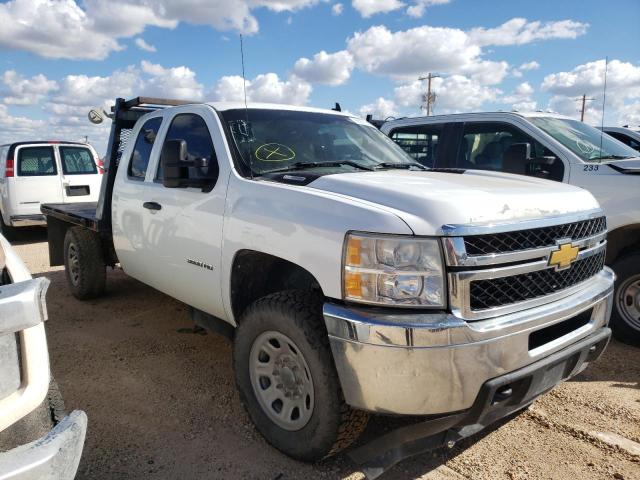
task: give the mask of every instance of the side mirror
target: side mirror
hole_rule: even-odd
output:
[[[163,185],[168,188],[177,188],[186,187],[189,177],[187,158],[187,143],[183,140],[168,140],[164,142],[160,157],[163,173]]]
[[[520,174],[523,175],[527,173],[527,165],[531,158],[531,145],[528,143],[514,143],[507,148],[503,155],[503,170],[508,173]]]

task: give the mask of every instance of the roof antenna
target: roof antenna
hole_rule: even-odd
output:
[[[247,93],[245,71],[244,55],[243,42],[243,36],[244,35],[240,34],[241,63],[242,65],[243,90],[244,94],[245,114],[245,118],[246,126],[245,125],[246,132],[245,132],[249,146],[249,164],[251,179],[253,180],[252,156],[251,145],[251,135],[249,131],[250,127],[249,116],[247,101]]]
[[[607,80],[608,60],[608,56],[606,56],[605,59],[604,83],[603,92],[603,100],[602,107],[601,126],[600,145],[599,158],[601,162],[603,154],[602,149],[602,145],[604,133],[604,120],[605,110],[606,94]]]

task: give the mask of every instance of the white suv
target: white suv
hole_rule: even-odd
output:
[[[15,227],[47,224],[40,210],[40,203],[72,203],[82,201],[97,201],[103,171],[101,163],[93,147],[85,143],[67,142],[50,142],[33,141],[8,144],[0,146],[0,230],[7,238],[11,238],[15,231]]]

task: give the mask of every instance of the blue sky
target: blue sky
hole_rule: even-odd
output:
[[[590,102],[587,119],[595,122],[600,116],[604,57],[610,57],[607,122],[640,124],[640,2],[633,0],[600,1],[365,0],[328,1],[314,0],[149,0],[143,4],[129,0],[10,0],[0,4],[0,142],[41,134],[67,138],[87,135],[98,144],[105,142],[106,130],[88,125],[85,110],[92,105],[107,105],[114,97],[147,94],[188,97],[197,100],[238,100],[240,72],[239,33],[244,33],[246,73],[250,99],[329,107],[336,101],[355,114],[373,113],[379,116],[420,115],[420,75],[432,70],[442,76],[435,83],[436,113],[502,109],[549,109],[576,116],[576,96],[585,93],[597,100]],[[138,45],[151,46],[154,51],[144,50]]]

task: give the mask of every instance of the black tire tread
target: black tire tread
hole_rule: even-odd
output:
[[[326,354],[331,365],[337,384],[339,385],[331,353],[327,332],[323,322],[318,320],[318,315],[322,310],[323,297],[314,291],[298,290],[288,290],[271,294],[258,300],[248,307],[243,314],[243,318],[251,315],[254,311],[259,310],[275,311],[284,314],[292,311],[296,312],[295,319],[296,325],[303,332],[309,344],[313,349]],[[313,460],[320,460],[334,455],[347,448],[359,437],[366,427],[369,419],[369,413],[351,408],[345,401],[340,390],[339,402],[331,408],[340,412],[340,419],[338,433],[332,445],[323,456]],[[243,335],[243,323],[241,319],[236,335]],[[243,404],[246,410],[246,403],[243,398]]]
[[[85,300],[95,298],[103,294],[105,289],[106,281],[106,268],[100,239],[96,233],[81,227],[72,227],[67,231],[64,244],[64,250],[65,270],[69,287],[74,296],[80,300]],[[73,285],[70,278],[70,270],[68,264],[68,258],[67,254],[68,246],[71,242],[75,243],[80,257],[80,276],[78,285]]]

